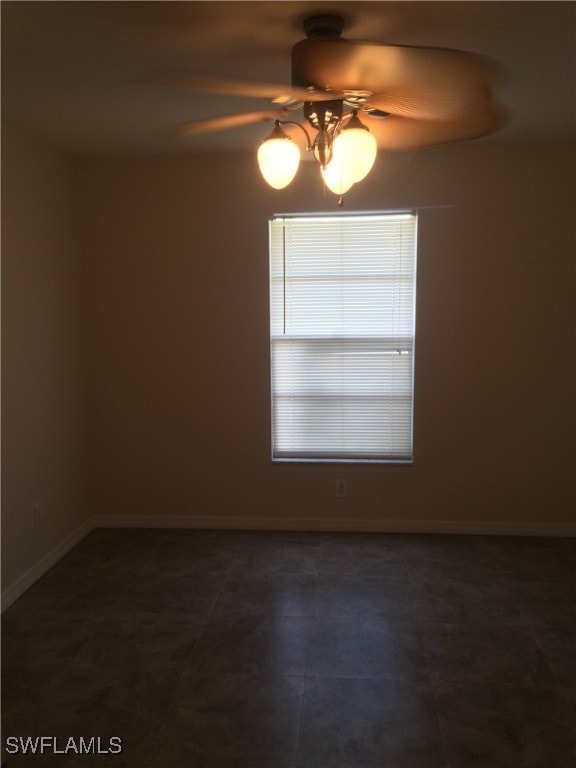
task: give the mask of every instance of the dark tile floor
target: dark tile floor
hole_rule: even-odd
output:
[[[148,768],[574,768],[574,722],[576,710],[575,629],[575,542],[569,539],[387,534],[352,534],[101,529],[93,532],[3,614],[2,673],[3,737],[54,736],[63,755],[5,754],[7,768],[45,766]],[[77,755],[81,738],[100,737],[100,754]],[[112,735],[121,738],[122,754],[106,754]]]

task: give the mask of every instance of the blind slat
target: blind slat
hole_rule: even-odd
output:
[[[412,455],[412,435],[416,242],[417,219],[415,214],[384,214],[376,216],[274,217],[270,223],[270,273],[273,457],[278,459],[389,460],[410,460]]]

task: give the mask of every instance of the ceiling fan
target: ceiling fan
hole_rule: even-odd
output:
[[[270,185],[279,189],[289,185],[296,173],[300,157],[299,145],[304,137],[305,145],[319,163],[327,186],[340,196],[370,171],[378,147],[387,150],[407,150],[480,137],[496,130],[502,124],[502,116],[491,94],[494,66],[478,55],[451,49],[390,45],[373,42],[350,41],[341,37],[345,21],[337,15],[321,14],[304,19],[306,38],[293,46],[291,55],[292,85],[220,79],[183,74],[170,79],[170,84],[213,93],[271,99],[269,109],[187,122],[176,127],[172,133],[181,138],[211,131],[230,129],[261,121],[275,120],[274,128],[258,149],[260,169]]]

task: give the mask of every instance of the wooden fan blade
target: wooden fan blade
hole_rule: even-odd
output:
[[[490,107],[490,94],[485,83],[481,82],[474,86],[468,85],[459,89],[437,81],[429,87],[412,87],[390,89],[385,93],[372,96],[365,105],[393,115],[417,119],[440,121],[449,121],[458,119],[471,113],[478,113]]]
[[[322,89],[328,88],[345,91],[359,89],[370,91],[375,95],[370,101],[371,105],[393,114],[430,119],[450,119],[467,113],[477,100],[482,100],[492,73],[486,61],[474,55],[459,51],[442,49],[382,45],[377,43],[356,43],[341,39],[304,40],[304,45],[296,47],[293,64],[298,74]]]
[[[285,110],[268,110],[255,112],[220,116],[206,119],[190,121],[178,125],[169,130],[169,134],[173,137],[180,138],[184,138],[204,133],[216,131],[232,129],[262,121],[280,119],[285,116]]]
[[[465,118],[449,121],[434,121],[393,115],[383,118],[370,117],[369,113],[362,113],[362,121],[376,137],[378,145],[381,149],[396,150],[406,150],[417,149],[476,138],[486,135],[496,130],[502,125],[503,116],[495,110],[480,115],[472,113]]]
[[[344,94],[332,91],[328,92],[311,88],[293,87],[291,85],[250,81],[223,79],[185,74],[175,74],[168,76],[153,79],[155,83],[205,92],[246,97],[269,99],[280,105],[295,102],[332,100],[342,98]]]

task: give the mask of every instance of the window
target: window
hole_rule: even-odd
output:
[[[416,246],[417,215],[411,213],[352,215],[273,216],[270,222],[271,353],[273,460],[359,461],[412,461],[412,436]]]

